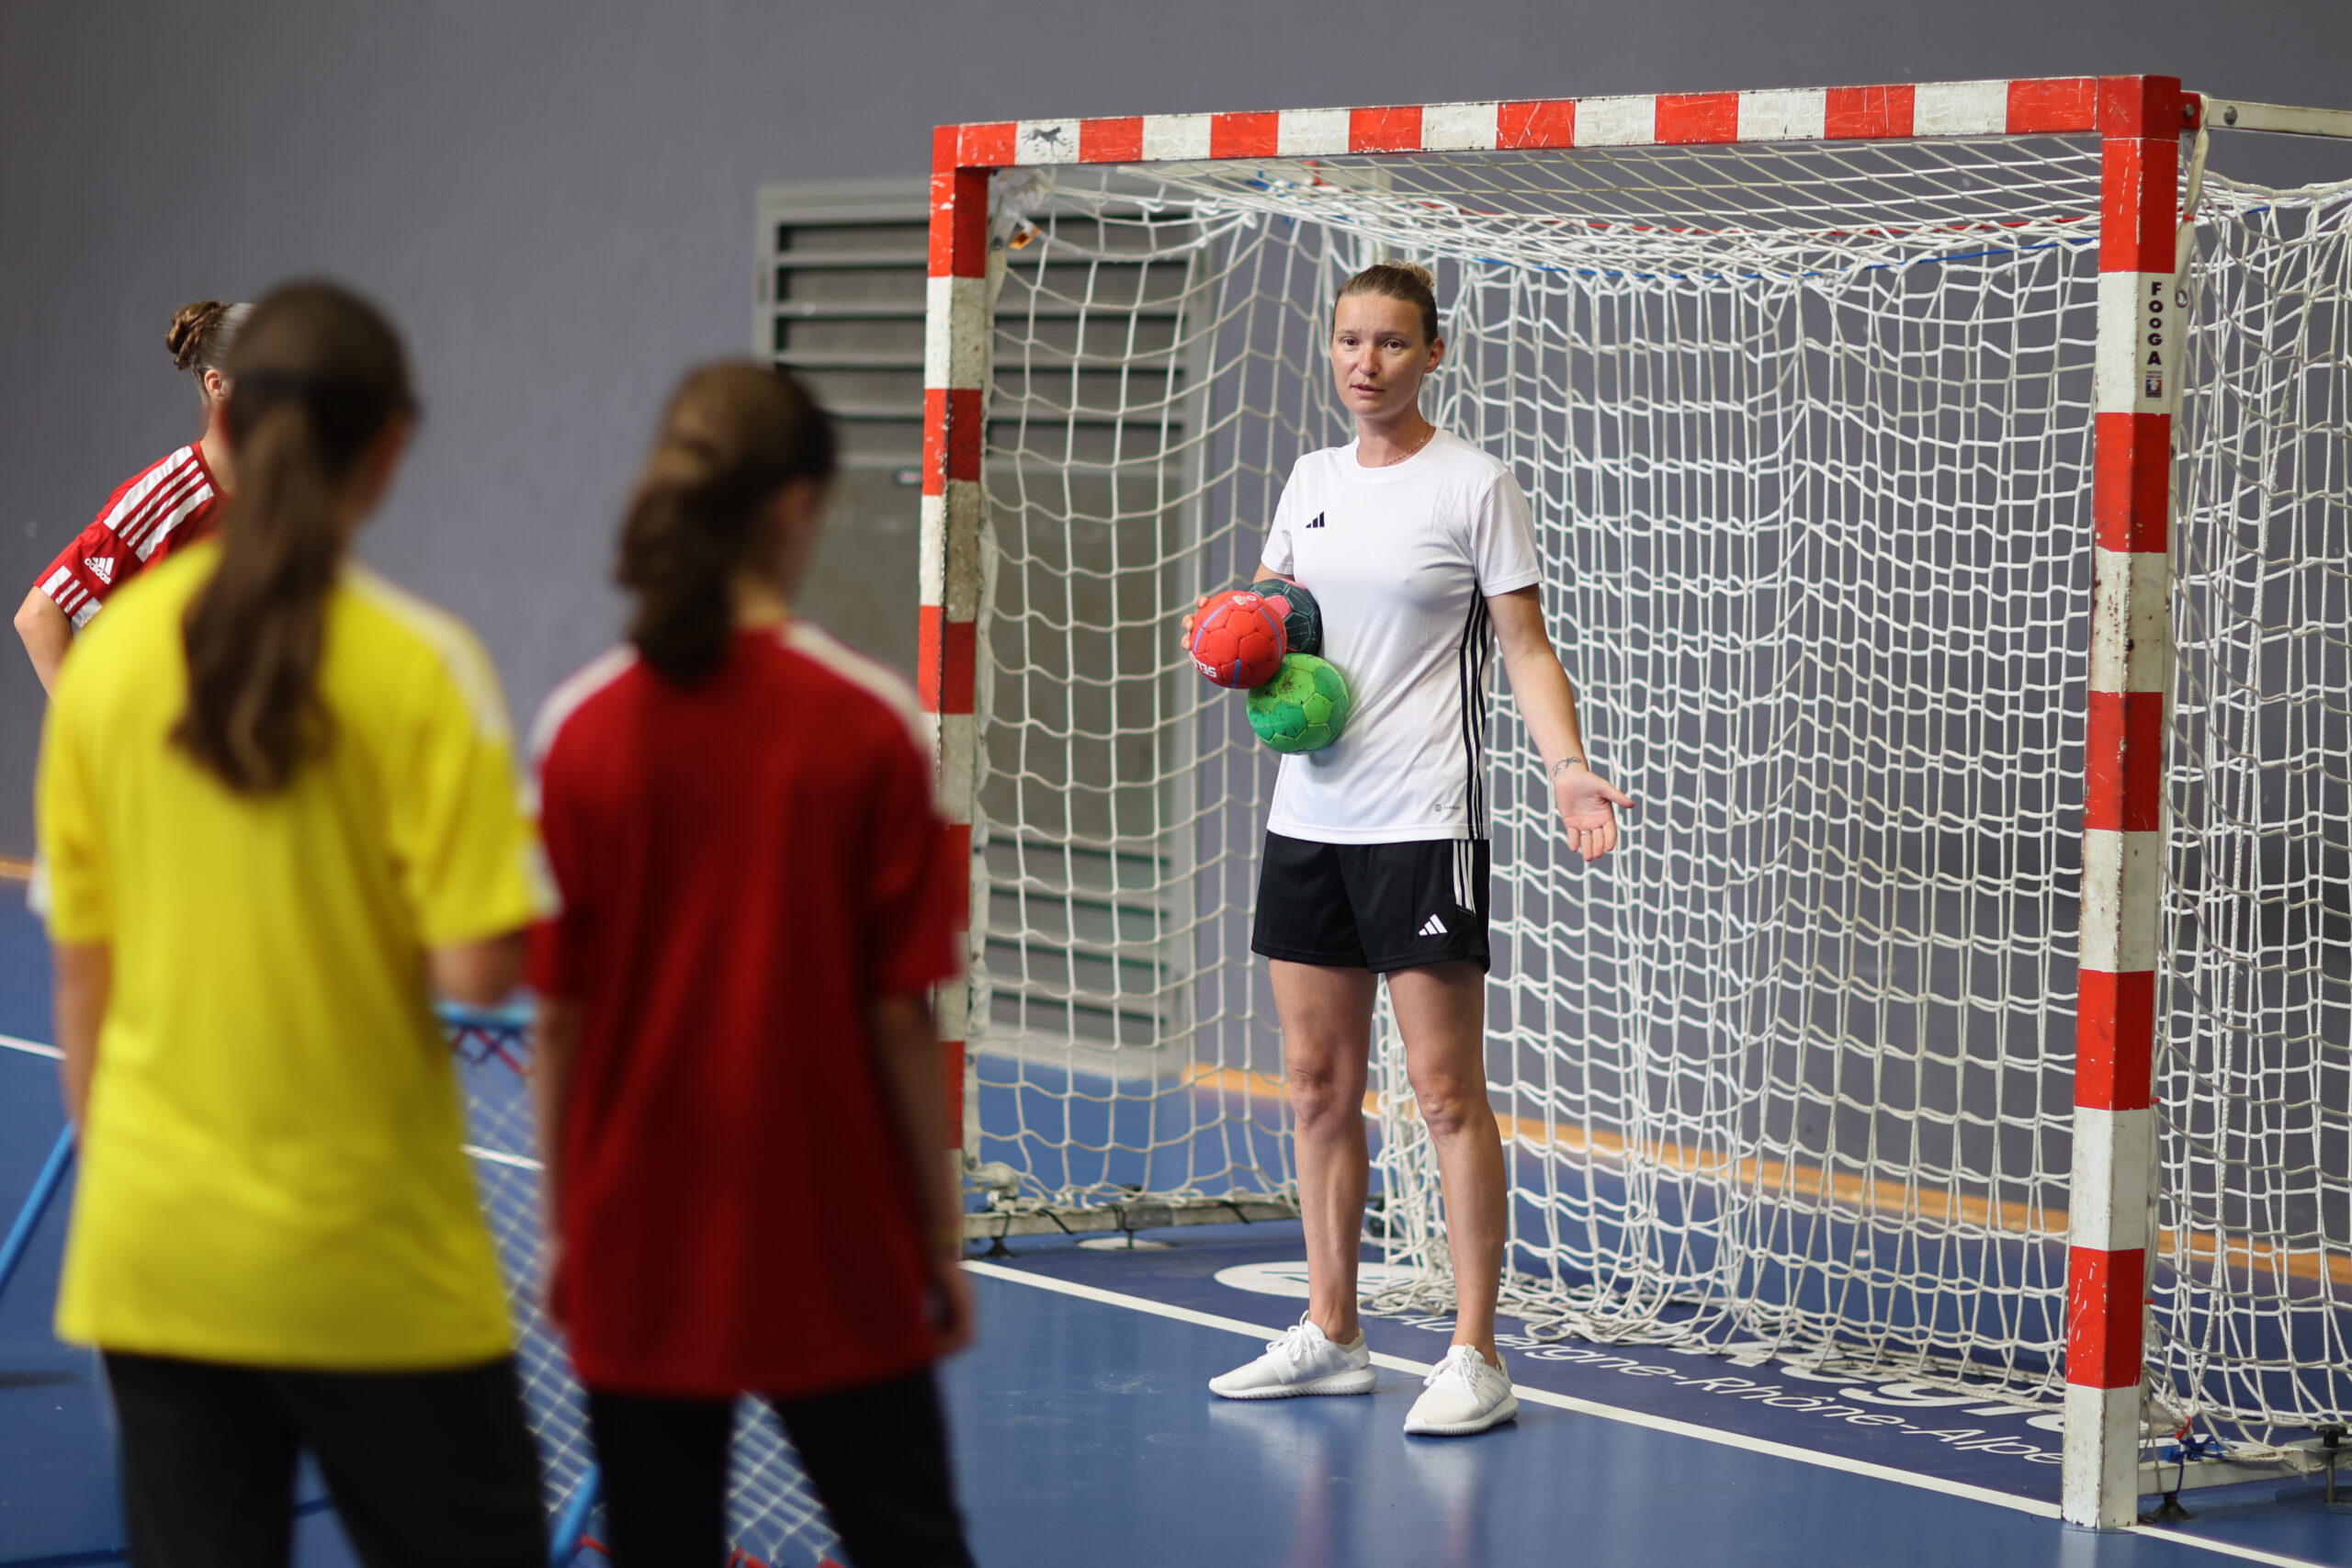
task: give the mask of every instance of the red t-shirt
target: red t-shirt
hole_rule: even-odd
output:
[[[564,911],[535,934],[531,980],[541,994],[582,1003],[583,1032],[561,1131],[560,1262],[553,1299],[583,1382],[616,1391],[703,1398],[752,1391],[794,1397],[902,1376],[934,1359],[919,1197],[864,1021],[871,998],[922,991],[958,968],[952,866],[931,795],[932,765],[911,693],[897,676],[804,624],[738,635],[721,668],[691,688],[667,682],[624,649],[590,664],[549,698],[538,723],[541,826]]]
[[[38,584],[79,629],[85,627],[110,592],[147,565],[210,535],[224,500],[197,445],[176,449],[117,488],[93,522],[54,558]]]

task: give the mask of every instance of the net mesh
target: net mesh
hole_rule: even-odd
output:
[[[450,1025],[466,1094],[469,1144],[477,1184],[503,1265],[516,1327],[517,1357],[528,1416],[541,1451],[548,1510],[559,1520],[580,1494],[594,1461],[582,1395],[558,1332],[544,1314],[545,1279],[540,1171],[527,1077],[530,1057],[529,1036],[517,1021],[485,1015],[458,1015]],[[812,1568],[836,1553],[836,1540],[774,1413],[756,1401],[744,1401],[738,1411],[729,1491],[729,1540],[742,1568]],[[597,1536],[599,1518],[588,1519],[589,1538]]]
[[[2352,533],[2346,463],[2352,451],[2352,190],[2341,186],[2279,192],[2208,178],[2201,204],[2179,435],[2173,630],[2180,653],[2173,687],[2163,1013],[2156,1085],[2161,1122],[2154,1373],[2204,1411],[2256,1427],[2344,1420],[2352,1404]]]
[[[1544,1332],[1777,1350],[2048,1396],[2061,1377],[2085,682],[2099,157],[2093,141],[2004,139],[1883,145],[1636,149],[1249,163],[1000,178],[980,663],[984,956],[976,975],[982,1157],[1011,1165],[1028,1203],[1294,1190],[1270,998],[1246,951],[1257,851],[1274,768],[1231,699],[1189,672],[1172,627],[1197,592],[1249,579],[1291,462],[1351,434],[1322,359],[1336,285],[1370,260],[1401,255],[1435,268],[1450,347],[1431,416],[1509,463],[1534,502],[1549,617],[1600,768],[1643,803],[1619,852],[1589,869],[1566,852],[1538,761],[1508,699],[1491,732],[1496,964],[1488,992],[1487,1077],[1507,1140],[1512,1195],[1509,1305]],[[2346,979],[2343,203],[2337,192],[2266,205],[2209,180],[2184,472],[2166,1085],[2167,1254],[2161,1371],[2176,1397],[2256,1423],[2341,1410],[2346,1250],[2344,1080]],[[1388,1306],[1451,1304],[1435,1165],[1385,1010],[1374,1030],[1381,1241],[1421,1279]]]

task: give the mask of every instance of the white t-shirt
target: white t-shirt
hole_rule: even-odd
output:
[[[1298,461],[1281,497],[1262,557],[1266,569],[1301,582],[1316,595],[1325,625],[1322,654],[1348,682],[1353,710],[1340,739],[1321,750],[1283,757],[1268,821],[1271,832],[1307,840],[1349,843],[1483,839],[1489,833],[1486,786],[1488,671],[1495,643],[1486,599],[1540,581],[1542,574],[1527,497],[1501,461],[1442,430],[1406,462],[1374,469],[1358,464],[1356,444],[1308,453]]]

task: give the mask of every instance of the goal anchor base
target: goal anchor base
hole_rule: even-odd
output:
[[[2322,1427],[2312,1439],[2275,1449],[2177,1461],[2143,1462],[2139,1467],[2138,1491],[2141,1495],[2160,1495],[2165,1501],[2154,1512],[2140,1516],[2141,1523],[2162,1522],[2192,1517],[2178,1502],[2180,1494],[2216,1487],[2296,1480],[2334,1471],[2335,1455],[2345,1451],[2326,1435],[2332,1428]],[[2305,1496],[2333,1511],[2336,1506],[2324,1502],[2331,1486],[2317,1486],[2279,1493],[2278,1501],[2285,1506],[2292,1497]],[[2352,1513],[2352,1480],[2334,1488],[2345,1512]]]
[[[1080,1235],[1199,1225],[1293,1220],[1300,1217],[1295,1201],[1272,1196],[1249,1198],[1153,1199],[1093,1206],[1024,1204],[967,1213],[962,1225],[965,1241],[990,1241],[988,1257],[1010,1256],[1004,1238],[1026,1235]]]

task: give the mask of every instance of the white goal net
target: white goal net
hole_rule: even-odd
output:
[[[592,1476],[595,1460],[582,1397],[560,1334],[545,1314],[546,1261],[540,1162],[529,1088],[532,1041],[519,1021],[492,1014],[456,1013],[449,1020],[466,1097],[469,1142],[479,1193],[499,1249],[516,1328],[517,1359],[529,1420],[539,1448],[557,1561],[589,1562],[602,1562],[602,1517]],[[819,1562],[839,1554],[836,1538],[779,1422],[763,1404],[748,1399],[739,1407],[729,1484],[727,1532],[735,1568],[777,1568]]]
[[[976,832],[989,885],[974,1012],[983,1159],[1012,1166],[1029,1207],[1290,1190],[1279,1041],[1247,923],[1274,757],[1253,743],[1236,698],[1191,673],[1173,630],[1196,592],[1248,581],[1290,464],[1350,434],[1323,358],[1335,286],[1373,259],[1413,258],[1435,268],[1450,350],[1429,413],[1510,464],[1535,504],[1552,633],[1580,694],[1595,765],[1642,802],[1616,854],[1588,869],[1565,852],[1544,780],[1507,694],[1494,728],[1495,938],[1487,1066],[1512,1173],[1510,1312],[1591,1338],[1747,1346],[2054,1395],[2062,1354],[2088,602],[2100,150],[2086,139],[2010,138],[1254,161],[998,176]],[[2151,1365],[2172,1404],[2266,1428],[2352,1409],[2346,1043],[2352,996],[2352,699],[2345,189],[2273,195],[2204,180],[2179,476],[2169,915],[2160,1046],[2164,1199]],[[1436,1173],[1386,1019],[1376,1029],[1378,1236],[1424,1283],[1389,1304],[1450,1301]]]
[[[2152,1371],[2187,1404],[2254,1427],[2345,1421],[2352,1404],[2352,185],[2275,192],[2208,180],[2200,210],[2176,479],[2174,637],[2180,651],[2172,693],[2168,875],[2155,1086],[2161,1135]]]

